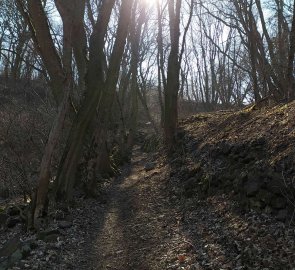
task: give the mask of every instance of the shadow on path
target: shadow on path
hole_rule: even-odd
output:
[[[201,200],[197,199],[191,200],[170,191],[174,188],[170,175],[171,170],[181,170],[177,166],[159,156],[153,157],[141,152],[138,146],[134,150],[131,164],[125,167],[121,176],[115,179],[107,194],[107,204],[98,211],[93,212],[93,224],[88,224],[89,232],[85,240],[82,257],[84,264],[74,269],[117,270],[155,270],[176,269],[180,270],[243,269],[290,269],[294,261],[293,255],[285,252],[284,240],[285,234],[284,228],[265,217],[254,214],[240,215],[235,211],[235,204],[225,195],[207,197]],[[150,161],[158,161],[157,167],[149,171],[145,171],[145,164]],[[273,235],[277,234],[280,238],[274,240]]]
[[[170,208],[168,194],[164,187],[163,182],[165,178],[157,168],[146,173],[144,166],[149,160],[148,156],[144,153],[140,152],[139,147],[135,147],[131,164],[125,168],[121,176],[116,179],[113,184],[108,193],[108,202],[104,210],[97,218],[95,231],[96,233],[90,236],[92,242],[87,250],[88,264],[84,269],[118,269],[122,270],[135,269],[142,270],[155,269],[168,269],[169,259],[167,255],[170,249],[175,247],[174,242],[178,242],[180,238],[179,231],[179,215],[176,210]]]

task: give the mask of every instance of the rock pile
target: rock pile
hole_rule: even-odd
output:
[[[170,177],[179,179],[179,184],[182,188],[183,195],[187,197],[210,195],[216,193],[234,194],[237,199],[245,210],[251,209],[274,215],[279,221],[285,221],[291,218],[294,209],[295,195],[295,186],[292,180],[295,176],[294,156],[292,151],[282,153],[287,147],[290,142],[278,142],[278,137],[274,143],[269,137],[253,132],[253,136],[239,138],[238,136],[240,131],[234,130],[226,133],[228,137],[219,141],[219,131],[212,128],[212,119],[208,118],[200,119],[198,118],[191,121],[200,121],[198,125],[186,121],[181,128],[181,136],[180,140],[182,145],[180,150],[174,154],[170,161],[171,165]],[[274,153],[273,145],[282,145]],[[196,134],[201,136],[192,136],[192,129],[197,129]],[[225,130],[229,130],[230,124],[224,127]],[[202,137],[201,135],[207,131],[208,133]],[[201,128],[204,130],[202,134]]]

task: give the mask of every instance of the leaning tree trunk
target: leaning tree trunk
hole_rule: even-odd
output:
[[[40,170],[38,186],[34,203],[34,206],[32,210],[32,220],[29,219],[29,222],[33,221],[32,227],[36,228],[40,228],[40,218],[44,217],[47,211],[46,206],[47,208],[47,196],[49,187],[51,162],[55,148],[59,140],[65,120],[66,116],[69,106],[69,98],[70,88],[68,87],[63,100],[59,107],[58,114],[51,129],[47,143],[45,148],[40,167]]]
[[[80,157],[85,136],[89,126],[95,115],[97,107],[99,111],[102,109],[101,102],[105,95],[112,97],[114,96],[119,75],[120,65],[124,51],[133,1],[124,1],[121,5],[120,16],[117,31],[116,39],[111,57],[109,66],[106,77],[106,81],[104,82],[103,62],[104,56],[103,52],[105,31],[106,32],[112,9],[114,2],[103,2],[112,5],[109,5],[108,13],[103,12],[99,22],[90,42],[90,61],[88,67],[88,73],[86,77],[86,96],[70,134],[62,162],[58,173],[56,185],[56,195],[58,199],[65,199],[69,202],[72,198],[72,194],[75,178],[77,164]],[[100,50],[96,50],[98,46]]]
[[[65,75],[61,62],[60,58],[56,50],[53,39],[51,35],[47,17],[44,10],[42,5],[41,0],[27,0],[28,4],[28,12],[26,12],[26,8],[22,0],[16,0],[17,6],[20,12],[28,24],[35,47],[39,54],[45,66],[49,76],[50,80],[51,87],[54,97],[58,104],[62,103],[63,97],[63,89],[64,85]]]
[[[62,65],[51,36],[47,18],[41,2],[40,0],[28,0],[28,14],[22,1],[18,0],[17,5],[19,10],[29,26],[34,44],[35,47],[38,51],[48,72],[51,82],[51,88],[58,105],[58,114],[52,126],[42,159],[40,167],[40,172],[37,190],[31,205],[32,208],[28,218],[28,227],[38,227],[40,219],[46,211],[48,187],[49,187],[51,163],[54,151],[59,139],[68,108],[69,88],[69,80],[65,80],[65,74]]]
[[[92,146],[90,150],[95,156],[88,161],[87,172],[87,179],[85,184],[84,182],[84,188],[86,195],[92,197],[96,197],[97,193],[96,186],[97,180],[100,175],[108,174],[112,174],[112,169],[110,157],[110,152],[107,145],[107,135],[108,124],[104,122],[104,124],[100,122],[99,125],[95,131]],[[104,119],[98,119],[99,121]]]
[[[76,167],[82,149],[82,145],[85,134],[90,123],[95,114],[97,106],[100,100],[102,93],[102,89],[104,85],[103,80],[104,71],[102,64],[102,60],[105,56],[103,52],[104,44],[104,38],[107,31],[108,25],[113,7],[115,3],[115,0],[111,0],[102,4],[99,18],[94,27],[94,30],[90,38],[89,51],[89,56],[88,71],[86,77],[86,96],[79,111],[70,133],[60,166],[57,177],[55,190],[57,199],[67,199],[71,198],[71,193],[74,182]]]

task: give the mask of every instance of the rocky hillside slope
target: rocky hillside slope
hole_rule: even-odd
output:
[[[180,126],[178,136],[181,142],[181,147],[170,160],[172,167],[170,176],[181,180],[178,184],[185,197],[192,197],[198,194],[202,196],[218,193],[232,194],[240,203],[242,208],[247,211],[251,209],[274,215],[278,220],[283,221],[291,220],[293,216],[295,197],[295,165],[294,161],[295,153],[295,102],[289,104],[279,105],[273,108],[265,108],[261,110],[246,109],[237,112],[225,111],[195,115],[183,121]]]

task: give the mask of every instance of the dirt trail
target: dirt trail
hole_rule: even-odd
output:
[[[179,222],[180,217],[176,210],[171,208],[168,199],[168,195],[164,188],[161,177],[156,169],[146,172],[144,167],[148,160],[147,154],[140,153],[138,146],[134,151],[131,165],[126,168],[121,177],[116,180],[108,195],[108,202],[105,211],[105,215],[99,226],[100,230],[99,234],[95,240],[91,253],[93,254],[91,265],[91,269],[119,269],[121,270],[134,269],[146,270],[151,269],[167,269],[171,263],[166,255],[173,252],[173,247],[177,247],[182,240],[182,236],[180,235]]]
[[[153,169],[146,171],[144,166],[154,158],[141,152],[139,147],[135,147],[131,164],[125,167],[121,176],[116,179],[111,183],[106,195],[106,205],[100,205],[94,201],[90,201],[86,208],[86,213],[82,207],[77,215],[80,219],[80,244],[74,244],[61,255],[63,261],[58,265],[63,266],[57,269],[113,270],[158,270],[173,269],[177,270],[254,269],[290,269],[295,270],[295,248],[294,239],[295,231],[293,227],[288,227],[266,215],[253,212],[243,214],[239,209],[238,205],[225,194],[217,195],[201,199],[197,195],[192,199],[185,198],[172,182],[177,180],[170,176],[171,164],[160,157],[160,153],[153,156],[158,163]]]

